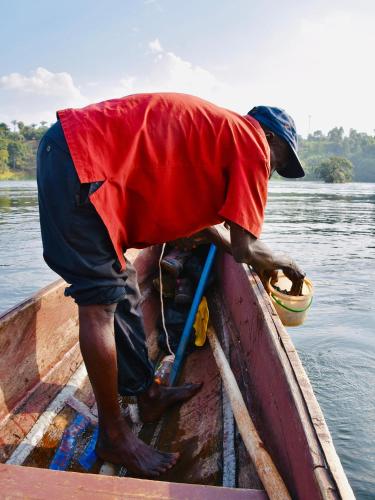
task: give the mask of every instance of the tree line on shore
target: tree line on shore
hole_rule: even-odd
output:
[[[327,182],[348,182],[352,181],[359,182],[375,182],[375,136],[369,135],[351,128],[347,136],[342,127],[335,127],[326,134],[319,130],[315,131],[306,138],[299,138],[299,155],[304,165],[306,173],[305,180],[310,180],[321,179]]]
[[[349,134],[345,136],[343,127],[335,127],[326,134],[319,130],[315,131],[306,138],[299,137],[299,155],[304,165],[306,173],[305,180],[316,180],[320,179],[326,182],[375,182],[375,137],[350,128]],[[47,122],[43,122],[26,125],[22,122],[14,120],[12,123],[13,129],[4,123],[0,123],[0,179],[20,179],[35,178],[36,172],[35,156],[40,139],[48,129]]]
[[[6,123],[0,123],[0,179],[22,179],[35,178],[36,174],[36,154],[39,142],[43,135],[48,129],[47,122],[42,122],[38,124],[25,125],[22,121],[12,121],[13,131]]]

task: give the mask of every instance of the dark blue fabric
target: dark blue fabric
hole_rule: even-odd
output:
[[[50,127],[46,135],[50,138],[49,139],[53,140],[56,145],[68,154],[70,155],[69,147],[68,147],[63,130],[62,126],[59,120],[56,123]]]
[[[296,178],[303,177],[305,174],[302,166],[297,154],[298,144],[298,138],[295,123],[291,116],[282,109],[276,107],[262,106],[256,106],[247,113],[284,140],[289,145],[291,152],[291,157],[289,163],[278,173],[282,176],[288,178]]]
[[[58,121],[46,134],[40,144],[37,157],[37,175],[41,229],[45,259],[48,265],[71,285],[66,291],[66,295],[72,296],[79,305],[100,304],[110,304],[118,302],[124,298],[127,273],[119,271],[120,265],[105,227],[88,197],[90,184],[80,184],[74,165],[68,150],[63,147],[65,141],[60,123]],[[59,128],[62,134],[59,138]]]
[[[153,368],[148,358],[140,305],[141,294],[138,287],[135,268],[127,261],[127,269],[122,271],[105,226],[90,201],[89,195],[93,190],[100,189],[100,183],[80,184],[60,123],[56,122],[42,139],[37,153],[37,175],[40,219],[44,258],[49,267],[62,277],[69,285],[64,294],[72,297],[78,305],[107,304],[118,304],[115,313],[115,333],[119,378],[119,392],[123,395],[135,395],[147,389],[153,380]]]

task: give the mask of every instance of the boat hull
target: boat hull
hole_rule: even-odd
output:
[[[353,494],[336,453],[322,413],[296,351],[256,274],[247,266],[237,264],[229,255],[219,254],[216,263],[217,286],[208,295],[211,320],[229,359],[246,404],[266,448],[271,455],[293,498],[354,498]],[[2,399],[0,403],[0,445],[1,459],[0,472],[10,488],[17,485],[17,477],[28,475],[37,481],[60,483],[56,472],[38,469],[48,467],[66,431],[79,414],[88,420],[77,447],[82,454],[93,438],[96,422],[94,399],[84,369],[78,346],[78,326],[77,309],[73,301],[63,295],[64,283],[60,281],[48,287],[4,315],[0,319],[0,383]],[[240,498],[246,493],[248,498],[265,498],[262,486],[233,422],[233,418],[211,350],[207,344],[203,349],[195,351],[187,358],[181,376],[181,381],[204,381],[202,391],[191,400],[167,414],[155,439],[155,425],[144,426],[133,420],[134,430],[146,441],[162,449],[183,451],[179,463],[158,481],[136,481],[129,478],[101,478],[100,474],[61,473],[78,488],[89,484],[92,492],[100,491],[103,484],[115,497],[119,480],[129,494],[132,488],[147,495],[152,490],[159,491],[162,498],[195,498],[195,492],[203,498],[210,498],[212,486],[218,498]],[[157,359],[157,323],[160,313],[158,296],[151,290],[150,278],[157,268],[159,247],[152,247],[133,256],[143,294],[143,310],[150,358]],[[84,472],[77,453],[70,460],[69,470]],[[88,471],[98,473],[102,465],[96,460]],[[125,471],[115,467],[112,473],[123,475]],[[229,489],[214,487],[222,484],[237,487]],[[15,464],[22,464],[29,467],[20,468]]]

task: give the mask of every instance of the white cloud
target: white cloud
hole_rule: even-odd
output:
[[[359,12],[336,11],[319,18],[302,19],[284,34],[280,33],[266,40],[256,50],[260,51],[255,65],[254,52],[248,47],[240,57],[240,65],[234,68],[228,60],[228,71],[210,70],[164,48],[159,38],[149,41],[140,67],[130,67],[121,77],[110,82],[96,80],[79,89],[68,72],[54,73],[41,67],[28,75],[16,73],[0,77],[0,120],[21,119],[25,121],[52,120],[56,109],[81,106],[87,103],[139,92],[173,91],[194,94],[240,113],[245,113],[254,105],[265,104],[283,107],[295,118],[299,132],[304,135],[308,132],[309,116],[311,116],[311,131],[319,128],[326,132],[334,126],[344,126],[347,133],[350,127],[372,133],[374,128],[375,104],[373,93],[375,86],[375,66],[371,64],[371,51],[375,44],[375,33],[372,27],[372,20]]]
[[[359,12],[335,11],[317,19],[301,19],[287,41],[277,48],[277,40],[274,41],[257,72],[257,81],[259,101],[285,107],[296,119],[298,129],[304,134],[308,133],[309,114],[311,118],[311,131],[319,128],[326,132],[332,127],[342,125],[347,133],[351,128],[372,133],[374,128],[375,104],[373,93],[375,86],[375,66],[370,63],[372,50],[375,45],[375,33],[372,26],[372,19]]]
[[[37,122],[43,120],[50,122],[55,120],[55,110],[67,107],[81,106],[88,103],[87,97],[83,96],[80,90],[74,83],[72,76],[66,72],[54,73],[42,67],[39,67],[28,75],[24,75],[19,73],[13,73],[6,75],[0,76],[0,90],[2,90],[0,97],[0,121],[9,121],[13,118],[27,122]]]
[[[156,38],[156,39],[150,42],[149,43],[148,45],[151,50],[151,52],[156,53],[164,52],[160,42],[158,38]]]
[[[231,86],[220,80],[212,73],[204,68],[185,60],[173,52],[164,49],[159,39],[158,38],[148,43],[152,56],[149,67],[145,75],[132,76],[128,75],[120,80],[120,87],[116,88],[116,94],[121,95],[140,92],[179,92],[192,94],[213,101],[220,105],[231,107],[238,107],[238,95],[233,90]]]
[[[30,76],[26,76],[19,73],[13,73],[0,77],[0,87],[9,90],[17,90],[25,92],[30,92],[38,95],[55,96],[64,96],[65,99],[81,99],[82,97],[80,90],[76,87],[70,74],[66,72],[57,73],[53,73],[42,67],[38,67]]]
[[[304,135],[313,130],[321,129],[325,132],[336,126],[343,126],[347,133],[351,127],[374,134],[375,100],[373,96],[375,85],[375,65],[371,63],[371,52],[375,44],[375,33],[371,16],[367,16],[366,12],[342,10],[331,11],[322,16],[303,18],[286,34],[277,34],[266,41],[255,65],[246,53],[242,54],[243,64],[233,73],[228,72],[220,78],[213,72],[185,60],[175,53],[165,50],[157,38],[149,44],[153,57],[147,77],[133,78],[131,91],[176,91],[192,93],[242,113],[257,103],[283,107],[295,118],[299,132]],[[231,84],[223,78],[233,77]],[[217,69],[216,74],[223,74]]]

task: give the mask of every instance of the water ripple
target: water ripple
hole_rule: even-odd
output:
[[[275,250],[284,250],[297,260],[313,281],[315,289],[314,305],[304,326],[289,330],[302,359],[324,413],[338,452],[358,499],[374,498],[375,486],[375,310],[375,265],[375,184],[356,184],[334,185],[312,182],[271,182],[263,238]],[[38,219],[36,183],[27,182],[0,182],[0,312],[56,278],[43,262]]]

